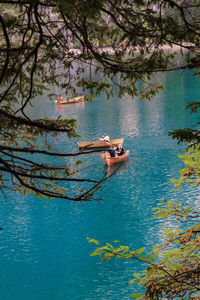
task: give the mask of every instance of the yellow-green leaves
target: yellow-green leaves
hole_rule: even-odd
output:
[[[100,243],[100,242],[94,239],[92,239],[87,237],[88,242],[95,243],[93,244],[99,245]]]
[[[179,172],[180,176],[179,179],[171,179],[171,182],[175,183],[174,184],[174,189],[177,190],[181,188],[185,183],[190,184],[194,186],[199,186],[200,182],[200,146],[196,147],[192,147],[187,150],[184,155],[179,155],[179,159],[180,157],[185,165],[185,168],[181,169]]]
[[[144,252],[144,248],[141,248],[134,251],[128,246],[120,245],[117,247],[116,247],[110,243],[106,243],[105,245],[96,249],[95,250],[90,256],[97,256],[102,255],[102,261],[106,261],[114,257],[117,259],[121,258],[125,259],[129,259],[134,257],[140,259],[146,260],[146,257],[142,256],[143,250]],[[96,240],[95,239],[91,239],[87,237],[88,242],[91,242],[97,245],[101,244]],[[120,241],[115,241],[113,243],[117,243]],[[148,259],[152,259],[150,257],[150,255]]]

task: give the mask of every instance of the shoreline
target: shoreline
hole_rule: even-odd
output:
[[[184,44],[183,46],[179,45],[164,45],[157,48],[153,47],[152,47],[150,52],[144,52],[144,55],[146,55],[160,49],[164,50],[166,52],[174,52],[179,51],[177,52],[183,51],[187,51],[187,48],[184,47],[193,46],[190,44]],[[104,46],[106,47],[102,47],[96,48],[98,53],[100,54],[107,53],[110,55],[115,55],[113,54],[117,51],[115,50],[122,50],[124,49],[120,49],[120,46],[114,48],[110,46]],[[82,49],[78,48],[71,48],[69,51],[72,53],[81,55],[80,54],[82,53]],[[134,53],[140,53],[140,52],[142,48],[132,48],[134,49]],[[127,49],[130,51],[131,51],[131,47]]]

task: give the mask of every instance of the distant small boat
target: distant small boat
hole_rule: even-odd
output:
[[[96,141],[80,142],[78,143],[78,147],[79,149],[98,148],[109,148],[111,146],[116,146],[116,147],[120,145],[122,146],[124,141],[123,137],[122,139],[115,139],[107,141],[108,142],[102,141]]]
[[[121,155],[114,157],[110,157],[108,153],[108,152],[101,155],[102,158],[106,165],[107,163],[108,167],[111,167],[113,165],[124,161],[128,158],[129,154],[130,151],[128,150],[122,155]]]
[[[61,100],[55,100],[54,103],[57,104],[68,104],[79,103],[83,103],[84,101],[84,96],[79,96],[77,97],[71,98],[69,97],[65,99]]]

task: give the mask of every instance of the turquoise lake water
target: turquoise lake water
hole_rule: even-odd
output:
[[[190,127],[197,121],[197,116],[191,116],[189,112],[184,110],[187,103],[200,100],[200,82],[198,77],[193,77],[190,71],[181,74],[177,72],[157,75],[166,86],[166,90],[159,94],[150,101],[141,101],[127,97],[120,99],[116,97],[108,101],[104,95],[97,97],[93,103],[76,104],[57,107],[46,98],[36,99],[37,104],[32,109],[32,114],[36,117],[47,116],[56,117],[60,114],[68,118],[76,118],[78,122],[78,133],[83,137],[71,141],[67,138],[55,139],[55,148],[67,152],[77,150],[77,140],[93,140],[102,136],[105,132],[112,138],[125,138],[125,148],[130,150],[130,157],[110,180],[104,184],[96,196],[103,199],[84,203],[77,203],[64,200],[41,200],[30,195],[25,198],[20,195],[15,196],[11,193],[7,193],[7,198],[0,197],[1,212],[0,225],[3,229],[0,233],[0,300],[77,300],[108,299],[117,300],[130,298],[130,294],[140,289],[128,284],[134,272],[141,270],[144,266],[132,260],[111,260],[107,262],[102,262],[99,257],[93,257],[89,256],[94,249],[93,244],[87,242],[86,237],[94,238],[103,243],[119,240],[122,245],[130,245],[134,249],[145,247],[149,251],[154,244],[158,244],[163,241],[162,228],[176,226],[168,221],[158,220],[152,220],[153,213],[152,208],[162,201],[162,199],[180,201],[199,207],[200,194],[198,190],[185,187],[179,191],[174,191],[170,178],[178,178],[178,171],[183,165],[177,155],[184,153],[185,145],[179,145],[168,136],[168,132],[174,129]],[[84,165],[88,167],[83,174],[94,178],[101,178],[107,171],[98,153],[83,157]],[[75,160],[64,158],[63,162],[70,165]]]

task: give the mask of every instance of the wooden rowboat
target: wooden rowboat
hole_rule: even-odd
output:
[[[86,148],[84,149],[93,148],[109,148],[111,146],[116,146],[116,147],[120,145],[122,146],[124,141],[123,137],[122,139],[117,139],[109,140],[108,142],[100,141],[101,140],[97,141],[81,142],[78,143],[78,145],[79,149],[83,149]]]
[[[53,102],[56,104],[66,104],[79,103],[83,103],[84,101],[84,96],[77,96],[79,97],[70,98],[70,97],[60,101],[56,100]]]
[[[110,167],[115,164],[120,163],[124,161],[128,158],[129,154],[129,150],[128,150],[122,155],[114,157],[110,157],[109,153],[107,152],[101,155],[102,158],[106,165],[107,163],[108,167]]]

